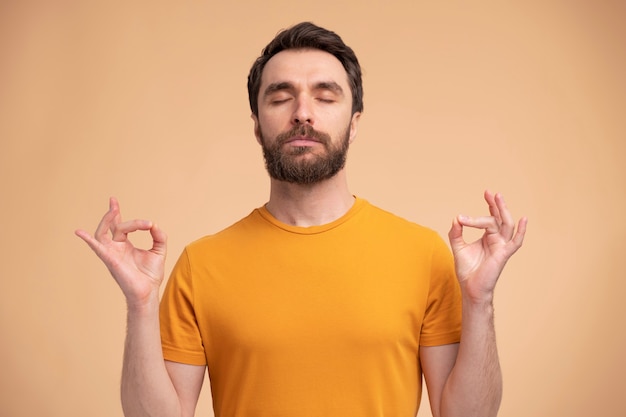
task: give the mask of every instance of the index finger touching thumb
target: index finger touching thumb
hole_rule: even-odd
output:
[[[167,243],[167,236],[165,232],[160,228],[159,228],[157,224],[153,224],[150,229],[150,233],[152,237],[153,241],[152,251],[165,255],[166,251]]]

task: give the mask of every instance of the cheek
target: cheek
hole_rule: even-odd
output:
[[[265,138],[275,136],[279,133],[285,129],[284,122],[282,122],[280,118],[273,114],[269,113],[260,114],[259,120],[257,124],[258,128]]]
[[[275,128],[271,121],[268,121],[266,117],[265,119],[258,121],[255,126],[255,132],[256,138],[258,143],[262,145],[272,141],[282,132]]]

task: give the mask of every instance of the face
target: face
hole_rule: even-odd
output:
[[[258,116],[252,115],[255,125],[255,135],[262,146],[267,168],[271,177],[278,180],[301,184],[312,184],[332,177],[344,167],[348,147],[356,135],[356,129],[360,113],[351,114],[352,100],[347,74],[339,60],[330,54],[319,50],[305,49],[282,51],[270,59],[263,70],[258,100],[259,106]]]

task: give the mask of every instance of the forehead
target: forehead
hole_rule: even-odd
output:
[[[327,52],[315,49],[288,49],[280,52],[272,57],[266,64],[262,74],[261,83],[261,90],[269,84],[279,82],[306,83],[313,83],[323,81],[334,81],[346,89],[348,86],[348,76],[341,62],[334,56]]]

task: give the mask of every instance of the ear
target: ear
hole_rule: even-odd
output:
[[[251,117],[254,123],[254,132],[257,142],[257,143],[262,144],[261,139],[261,135],[259,121],[257,116],[253,113],[252,112]]]
[[[349,143],[352,143],[356,137],[358,128],[358,123],[360,119],[361,115],[361,112],[355,112],[352,116],[350,124],[350,126]]]

